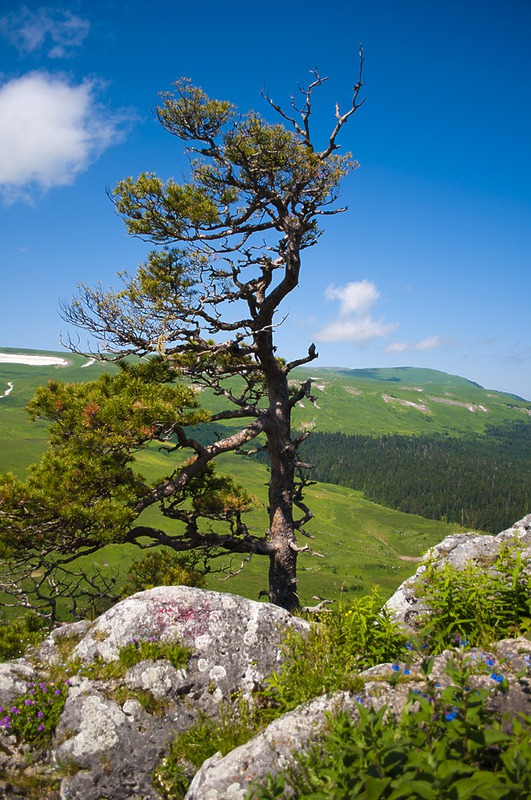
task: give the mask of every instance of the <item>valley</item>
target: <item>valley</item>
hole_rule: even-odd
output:
[[[376,438],[398,434],[413,437],[441,436],[457,442],[471,435],[482,437],[490,427],[516,424],[531,425],[531,402],[504,393],[488,391],[467,380],[431,370],[407,368],[380,370],[347,370],[336,368],[299,369],[295,376],[302,381],[312,376],[314,403],[302,402],[295,410],[294,425],[300,431]],[[305,496],[314,516],[306,531],[315,538],[303,541],[323,557],[302,553],[299,558],[298,589],[302,604],[311,603],[314,596],[336,599],[350,595],[366,594],[376,584],[387,597],[415,570],[416,561],[430,547],[449,534],[468,529],[469,519],[447,522],[401,511],[373,502],[359,490],[351,488],[335,477],[333,483],[320,482],[308,487]],[[110,367],[74,354],[42,353],[24,350],[23,356],[40,356],[63,361],[23,363],[0,361],[0,471],[11,471],[22,477],[31,463],[36,462],[46,446],[46,425],[42,422],[30,422],[24,410],[36,387],[51,379],[75,382],[92,380]],[[221,570],[208,576],[208,587],[242,594],[254,599],[267,587],[267,562],[256,555],[243,567],[241,558],[225,556],[214,561],[213,570]],[[220,470],[237,478],[265,505],[267,466],[255,460],[227,454],[220,461]],[[141,554],[134,546],[111,545],[90,558],[91,565],[124,575],[128,565]],[[137,454],[136,468],[152,480],[168,471],[169,455],[152,446]],[[259,510],[249,513],[250,528],[262,534],[265,517]],[[200,402],[216,412],[220,400],[202,391]],[[147,523],[166,526],[171,523],[151,511],[145,513]],[[216,430],[231,429],[229,424],[216,423]],[[3,348],[3,353],[14,356],[16,351]],[[527,512],[524,508],[515,519]]]

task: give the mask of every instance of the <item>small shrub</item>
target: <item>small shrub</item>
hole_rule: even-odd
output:
[[[45,621],[33,611],[8,622],[4,622],[0,623],[0,662],[12,660],[21,657],[30,649],[42,641],[48,633],[48,628]]]
[[[122,599],[135,593],[163,585],[181,585],[204,588],[206,584],[204,572],[199,569],[196,560],[190,555],[159,550],[153,552],[142,558],[134,561],[127,576],[127,580],[122,589],[121,595]]]
[[[266,701],[274,706],[276,716],[292,709],[301,703],[324,693],[329,693],[342,689],[356,691],[361,687],[358,672],[379,663],[394,660],[404,653],[407,639],[399,628],[381,608],[383,601],[378,592],[374,591],[369,595],[359,598],[345,608],[323,614],[319,623],[305,636],[295,632],[288,633],[283,652],[285,660],[280,670],[268,678],[268,687],[264,694]]]
[[[126,645],[119,650],[119,662],[126,669],[128,669],[141,661],[148,660],[157,661],[155,660],[166,659],[177,669],[184,667],[186,664],[191,651],[179,642],[161,642],[152,637],[148,640],[139,640],[133,639]]]

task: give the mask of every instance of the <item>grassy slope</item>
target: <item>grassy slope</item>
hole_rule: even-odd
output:
[[[318,409],[306,402],[297,415],[300,424],[307,425],[314,423],[316,430],[377,435],[388,433],[419,434],[446,433],[450,435],[459,435],[471,432],[483,433],[488,425],[523,419],[530,419],[531,403],[504,393],[486,390],[465,379],[432,370],[401,368],[402,369],[357,370],[323,369],[299,371],[299,375],[312,375]]]
[[[384,594],[389,597],[400,583],[412,574],[416,567],[415,561],[429,547],[441,541],[445,536],[463,530],[456,526],[394,511],[365,500],[361,493],[328,484],[319,484],[309,489],[306,497],[315,517],[307,530],[316,538],[307,540],[311,548],[322,554],[321,558],[304,553],[299,556],[299,594],[303,604],[310,604],[314,595],[337,599],[343,591],[347,595],[365,593],[375,584],[380,585]],[[234,592],[257,600],[260,591],[267,589],[267,559],[255,556],[240,574],[220,583],[222,575],[209,576],[208,586],[213,589]],[[225,456],[218,467],[237,478],[265,504],[267,471],[262,465],[234,456]],[[101,566],[108,565],[121,569],[140,553],[135,547],[107,547],[91,561]],[[150,451],[142,454],[138,460],[140,471],[151,479],[160,473],[169,458]],[[247,516],[251,531],[260,534],[265,530],[265,511],[257,511]],[[171,530],[171,523],[152,510],[143,516],[144,521]],[[241,556],[223,557],[218,562],[237,571],[241,563]]]
[[[301,370],[297,373],[303,381],[309,374],[313,377],[317,408],[305,401],[297,410],[296,425],[302,427],[313,425],[315,429],[351,433],[412,433],[445,432],[456,435],[470,431],[482,432],[487,424],[506,420],[527,418],[531,403],[497,392],[488,392],[464,379],[433,371],[405,368],[400,370],[358,370],[323,369]],[[316,538],[309,545],[324,555],[323,559],[302,554],[299,560],[299,585],[301,600],[308,604],[313,595],[338,597],[342,591],[360,593],[377,582],[388,596],[416,568],[413,560],[445,536],[460,529],[455,526],[393,511],[364,500],[360,493],[334,486],[320,484],[308,490],[307,496],[315,518],[308,529]],[[86,358],[68,354],[69,367],[39,367],[0,363],[0,395],[13,381],[13,391],[0,399],[0,471],[10,469],[20,475],[45,447],[45,426],[40,423],[29,424],[23,406],[31,397],[36,386],[50,380],[83,381],[96,378],[104,368],[96,364],[82,368]],[[256,556],[239,575],[221,585],[215,575],[210,578],[210,587],[244,594],[253,598],[266,587],[267,563]],[[261,465],[227,455],[219,467],[236,476],[264,502],[267,473]],[[100,552],[94,563],[122,569],[139,553],[136,549],[115,546]],[[139,469],[152,479],[168,469],[168,457],[150,449],[139,457]],[[258,533],[264,531],[265,519],[263,512],[255,514],[251,521]],[[155,512],[149,512],[145,521],[160,522]],[[424,403],[426,411],[403,403]],[[430,398],[447,400],[464,405],[449,405]],[[234,568],[239,567],[239,559],[233,559]]]

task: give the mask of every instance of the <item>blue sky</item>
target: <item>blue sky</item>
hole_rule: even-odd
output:
[[[148,246],[128,237],[105,192],[122,178],[146,170],[179,179],[186,167],[180,143],[160,128],[151,113],[159,92],[171,89],[172,81],[186,75],[211,95],[270,115],[259,93],[265,85],[274,100],[287,106],[297,83],[306,84],[314,67],[330,78],[316,102],[314,132],[324,140],[333,123],[336,100],[345,108],[357,76],[358,44],[365,48],[365,103],[345,129],[341,144],[361,165],[344,183],[341,199],[349,211],[328,219],[319,245],[305,252],[301,283],[289,300],[287,320],[278,331],[279,354],[298,358],[315,340],[321,366],[372,367],[412,365],[428,367],[463,376],[489,387],[531,398],[531,350],[529,312],[531,288],[531,3],[527,0],[441,2],[410,0],[322,3],[188,3],[109,0],[99,8],[85,1],[52,4],[0,2],[0,346],[58,350],[64,324],[58,315],[59,299],[73,296],[77,283],[113,285],[116,270],[134,270]]]

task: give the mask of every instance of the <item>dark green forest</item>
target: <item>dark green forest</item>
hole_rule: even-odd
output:
[[[314,465],[310,475],[315,480],[339,485],[363,491],[368,500],[408,513],[459,524],[474,529],[496,533],[510,526],[530,511],[531,481],[531,425],[525,421],[488,428],[486,434],[457,438],[443,435],[421,436],[388,435],[378,437],[315,432],[300,448],[301,459]]]

